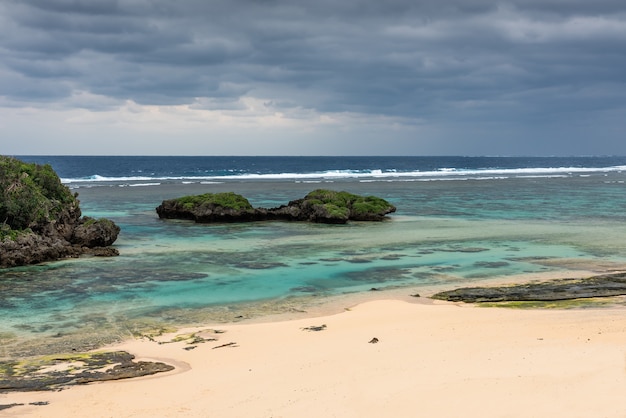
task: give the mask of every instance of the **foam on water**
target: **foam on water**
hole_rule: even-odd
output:
[[[266,181],[270,180],[311,181],[360,179],[400,181],[417,180],[450,180],[487,179],[491,180],[512,178],[543,178],[566,177],[577,175],[589,176],[593,173],[599,174],[616,172],[620,173],[626,170],[626,166],[595,167],[532,167],[497,169],[488,168],[478,169],[443,168],[424,171],[418,170],[400,171],[393,169],[384,170],[380,169],[354,170],[331,170],[316,172],[283,172],[261,173],[222,173],[215,175],[164,176],[160,175],[146,176],[126,176],[114,177],[95,174],[87,177],[77,178],[62,178],[63,183],[74,186],[83,184],[114,183],[131,183],[151,181],[161,181],[186,183],[195,182],[210,182],[234,180],[243,181]],[[153,182],[147,185],[159,185]]]

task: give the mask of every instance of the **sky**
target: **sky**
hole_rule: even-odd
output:
[[[0,5],[0,155],[22,155],[626,155],[626,2],[622,0],[383,0],[1,0]]]

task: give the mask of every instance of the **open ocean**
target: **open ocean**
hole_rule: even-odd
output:
[[[120,257],[71,259],[34,266],[0,270],[0,357],[86,349],[158,329],[222,321],[233,321],[270,314],[302,310],[335,295],[368,293],[372,288],[410,293],[425,287],[451,288],[519,275],[532,277],[561,271],[563,276],[576,277],[583,271],[605,272],[626,269],[626,157],[526,158],[498,157],[136,157],[16,156],[25,161],[51,164],[67,186],[79,194],[83,215],[112,218],[122,229],[116,244]],[[315,188],[326,188],[382,197],[398,207],[387,222],[338,225],[277,222],[201,225],[185,221],[159,220],[154,209],[165,199],[209,192],[232,191],[244,195],[255,206],[274,207],[302,197]]]

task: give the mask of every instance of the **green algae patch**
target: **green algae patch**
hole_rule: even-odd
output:
[[[110,352],[102,351],[100,352],[77,353],[50,355],[18,360],[0,361],[0,370],[2,377],[0,381],[0,393],[12,391],[35,391],[58,390],[68,386],[93,382],[124,379],[149,375],[174,370],[173,366],[159,362],[133,361],[135,356],[123,351]]]
[[[158,341],[158,344],[162,344],[177,343],[183,342],[188,345],[195,345],[207,342],[219,340],[213,336],[224,333],[225,331],[214,329],[205,329],[196,332],[176,335],[169,340],[163,341]]]
[[[135,332],[133,333],[136,338],[144,338],[159,345],[175,343],[184,343],[189,346],[195,346],[204,343],[219,340],[214,336],[224,333],[225,331],[217,329],[205,329],[189,333],[176,334],[171,338],[166,334],[174,334],[176,330],[163,327],[158,329],[151,333],[143,333]]]
[[[168,334],[176,332],[176,328],[158,325],[150,324],[133,324],[136,326],[132,329],[129,329],[134,338],[145,338],[151,341],[155,341],[155,337],[159,337],[165,334]],[[141,327],[141,329],[137,328]]]
[[[605,307],[611,307],[623,303],[623,299],[615,297],[604,297],[602,298],[591,298],[564,300],[552,301],[519,301],[497,302],[485,302],[476,304],[480,307],[492,307],[516,309],[579,309]]]
[[[201,336],[197,333],[193,333],[187,334],[178,335],[169,342],[184,342],[189,345],[207,342],[208,341],[215,341],[215,338],[205,338]]]

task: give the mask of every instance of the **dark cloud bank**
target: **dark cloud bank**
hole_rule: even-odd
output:
[[[192,104],[210,109],[237,109],[242,96],[261,98],[277,110],[303,109],[328,114],[349,113],[393,118],[401,124],[427,125],[448,132],[450,147],[474,140],[479,154],[501,141],[508,143],[510,153],[529,153],[528,141],[540,152],[554,153],[565,148],[571,153],[626,153],[626,141],[622,141],[626,117],[626,3],[620,0],[574,1],[565,0],[496,2],[477,0],[434,1],[368,0],[323,1],[85,0],[3,0],[0,4],[0,93],[5,107],[79,106],[97,112],[127,99],[142,105]],[[111,102],[75,103],[76,91],[111,98]]]

